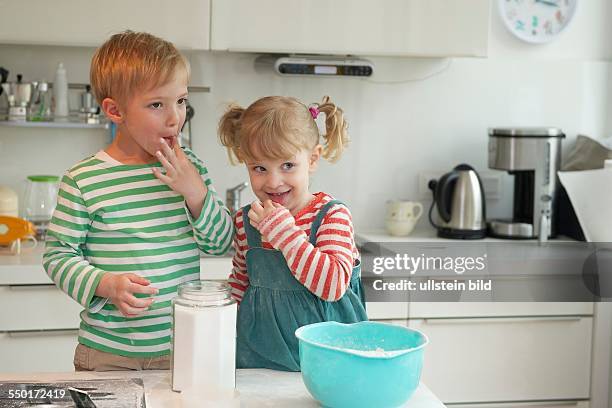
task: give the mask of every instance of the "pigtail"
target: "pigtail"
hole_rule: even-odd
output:
[[[322,152],[323,157],[331,162],[337,161],[348,144],[349,140],[348,135],[348,125],[344,118],[343,110],[337,106],[330,100],[329,96],[325,96],[319,106],[315,105],[318,111],[325,114],[325,126],[326,132],[323,136],[325,140],[325,144]]]
[[[236,164],[242,162],[239,152],[240,152],[240,142],[239,133],[241,125],[241,120],[245,109],[236,104],[230,104],[220,120],[218,127],[218,134],[221,144],[228,149],[228,156],[231,163]]]

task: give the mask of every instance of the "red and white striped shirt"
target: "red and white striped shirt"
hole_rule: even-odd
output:
[[[281,250],[291,272],[299,282],[319,298],[328,301],[336,301],[342,297],[349,285],[353,266],[359,255],[354,239],[354,231],[350,212],[344,205],[338,204],[332,205],[323,219],[317,233],[315,247],[309,241],[311,225],[322,206],[334,198],[323,192],[315,194],[315,198],[294,217],[286,208],[280,208],[261,222],[262,248]],[[242,208],[235,215],[236,234],[233,243],[236,253],[233,258],[233,269],[229,279],[233,297],[240,302],[249,285],[249,281],[245,258],[249,248],[245,231]]]

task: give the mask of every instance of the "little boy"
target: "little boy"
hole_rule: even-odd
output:
[[[167,369],[170,365],[171,301],[179,284],[200,278],[200,250],[210,254],[222,254],[231,246],[233,231],[231,216],[214,190],[204,165],[191,151],[179,145],[179,133],[185,120],[188,82],[190,73],[189,64],[172,44],[150,34],[127,31],[113,36],[97,50],[92,60],[90,76],[93,91],[107,118],[117,126],[116,137],[107,148],[73,166],[62,178],[56,209],[49,230],[43,262],[45,269],[56,285],[84,307],[74,359],[75,370]]]

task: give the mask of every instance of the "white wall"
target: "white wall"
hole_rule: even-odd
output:
[[[328,191],[349,204],[354,216],[357,229],[383,225],[384,201],[393,198],[429,199],[418,194],[418,173],[426,171],[444,171],[461,162],[468,162],[480,170],[486,170],[487,128],[493,126],[558,126],[567,133],[566,149],[578,132],[599,138],[610,133],[610,84],[611,28],[604,25],[604,16],[610,16],[610,7],[605,0],[580,1],[578,17],[568,31],[551,45],[535,46],[521,43],[504,30],[494,7],[491,20],[490,59],[413,59],[375,58],[377,75],[373,80],[321,78],[289,78],[276,76],[270,70],[254,67],[254,54],[188,53],[193,71],[192,85],[211,85],[210,94],[192,94],[190,98],[195,109],[193,148],[207,163],[219,192],[247,178],[243,167],[229,167],[224,150],[216,140],[216,124],[226,102],[232,101],[247,104],[264,95],[279,94],[296,96],[306,102],[315,102],[327,93],[343,108],[349,121],[352,144],[340,162],[334,165],[323,164],[312,182],[312,189]],[[0,183],[21,190],[26,174],[61,173],[73,163],[103,147],[108,136],[101,130],[74,130],[24,129],[0,127]],[[88,82],[88,67],[93,50],[83,48],[21,46],[0,45],[0,64],[15,73],[22,72],[27,80],[46,78],[51,81],[57,62],[64,61],[71,82]],[[489,202],[489,215],[500,215],[510,210],[507,190],[499,202]]]

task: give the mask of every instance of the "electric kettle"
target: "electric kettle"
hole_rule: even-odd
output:
[[[470,166],[466,164],[460,164],[450,172],[444,175],[438,180],[430,180],[428,187],[433,191],[433,201],[429,211],[429,219],[431,223],[438,231],[438,237],[457,239],[479,239],[485,237],[486,231],[485,199],[481,180],[477,172]],[[439,221],[435,223],[432,215],[434,204],[437,208]]]

